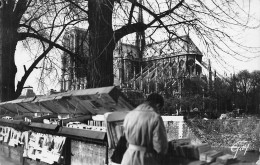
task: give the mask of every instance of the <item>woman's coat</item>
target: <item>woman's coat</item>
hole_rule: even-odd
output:
[[[125,136],[129,144],[129,146],[124,155],[121,165],[157,165],[162,164],[159,159],[160,155],[166,154],[168,147],[167,136],[164,124],[162,119],[160,115],[156,113],[154,108],[145,103],[140,105],[132,111],[127,114],[124,121]]]

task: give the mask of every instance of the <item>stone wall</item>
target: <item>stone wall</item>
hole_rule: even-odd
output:
[[[101,165],[105,164],[106,152],[106,146],[98,144],[96,144],[85,142],[78,141],[72,140],[71,143],[71,165]]]

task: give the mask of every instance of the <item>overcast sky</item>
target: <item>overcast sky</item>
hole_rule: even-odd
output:
[[[241,70],[247,70],[251,72],[255,70],[260,70],[260,52],[256,52],[252,53],[250,52],[243,51],[239,52],[241,55],[249,57],[249,59],[247,59],[237,60],[237,59],[226,55],[222,57],[224,60],[226,64],[222,65],[217,64],[214,60],[214,59],[211,58],[211,62],[215,70],[216,69],[220,74],[222,74],[223,76],[224,72],[228,74],[233,73],[237,73]],[[258,49],[259,51],[260,45],[260,28],[258,28],[256,29],[247,30],[242,34],[246,37],[243,38],[243,43],[247,46],[255,47],[259,47]],[[207,61],[205,55],[203,61]],[[256,51],[258,50],[256,49],[252,49]]]
[[[236,41],[241,43],[242,45],[250,47],[257,47],[259,48],[251,49],[255,53],[244,51],[238,48],[234,48],[240,55],[248,57],[248,59],[240,57],[239,55],[234,58],[229,56],[230,55],[222,55],[223,60],[226,64],[223,65],[224,62],[222,62],[222,65],[218,64],[214,59],[215,58],[210,58],[213,66],[213,69],[216,69],[219,74],[224,75],[225,72],[228,76],[232,73],[237,73],[241,70],[247,70],[251,72],[255,70],[260,70],[260,27],[255,28],[239,30],[237,31],[232,31],[233,29],[229,31],[229,35],[235,35],[236,37]],[[250,25],[255,26],[260,24],[260,9],[259,11],[260,4],[260,0],[250,0],[251,5],[250,8],[250,15],[253,17],[249,20],[251,21]],[[246,4],[250,1],[244,0],[236,0],[236,2],[240,2]],[[202,60],[207,61],[207,57],[205,55]],[[248,11],[248,8],[244,9]],[[239,59],[241,60],[236,60]]]

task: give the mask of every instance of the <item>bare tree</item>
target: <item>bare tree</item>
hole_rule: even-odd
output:
[[[238,81],[237,83],[238,91],[241,92],[244,97],[245,101],[245,109],[247,113],[248,111],[248,102],[249,92],[252,90],[253,86],[252,78],[250,77],[252,77],[250,73],[246,70],[244,70],[240,71],[237,75],[237,79]]]
[[[170,40],[171,38],[176,37],[181,39],[181,35],[189,33],[197,36],[203,44],[210,55],[219,59],[221,53],[233,55],[238,54],[226,43],[232,43],[238,46],[243,46],[238,43],[227,33],[226,29],[232,27],[248,28],[248,12],[243,9],[236,1],[225,0],[213,1],[215,0],[205,1],[199,0],[189,1],[179,0],[175,1],[167,0],[145,0],[141,1],[133,0],[90,0],[86,1],[82,0],[15,0],[5,1],[1,1],[0,22],[2,29],[0,33],[2,49],[0,54],[1,58],[0,91],[0,100],[3,101],[17,98],[20,94],[26,80],[34,69],[38,67],[40,61],[45,60],[42,64],[47,64],[53,49],[56,48],[78,58],[75,52],[72,52],[61,45],[61,39],[66,28],[75,25],[80,25],[89,29],[89,38],[90,42],[88,73],[88,87],[97,87],[113,85],[113,51],[118,41],[124,37],[137,32],[146,32],[145,40],[151,43],[155,41],[162,36]],[[17,42],[26,40],[29,44],[29,48],[33,47],[31,43],[38,42],[41,52],[35,59],[30,67],[25,69],[24,75],[15,89],[15,75],[17,71],[14,58]],[[143,12],[143,21],[140,21],[140,12],[141,8]]]
[[[228,32],[231,28],[250,28],[248,12],[242,8],[239,4],[234,1],[228,1],[224,0],[216,1],[203,1],[199,0],[193,1],[187,1],[181,0],[177,1],[139,0],[121,0],[117,1],[111,0],[98,1],[92,0],[88,0],[88,17],[90,37],[90,64],[91,64],[88,82],[90,87],[113,85],[113,67],[112,63],[113,55],[113,51],[118,41],[129,36],[128,35],[145,31],[146,33],[144,40],[150,44],[159,40],[165,39],[169,41],[175,38],[182,40],[181,36],[185,34],[196,36],[200,41],[203,46],[206,53],[214,58],[223,65],[223,54],[233,56],[236,58],[250,58],[239,54],[236,50],[241,49],[249,49],[236,41]],[[143,16],[142,21],[140,21],[140,8]],[[160,54],[168,54],[166,53],[160,52]],[[72,3],[74,1],[66,0]]]
[[[1,8],[1,33],[0,31],[2,49],[1,50],[1,69],[0,100],[3,101],[14,99],[20,96],[25,83],[27,79],[34,69],[39,67],[41,61],[43,66],[42,69],[50,70],[50,67],[46,68],[46,64],[52,67],[54,64],[49,60],[53,57],[46,55],[52,55],[53,49],[58,48],[63,51],[67,51],[72,55],[76,54],[61,46],[61,38],[66,28],[74,25],[86,20],[86,15],[84,13],[76,12],[71,13],[71,4],[63,1],[56,1],[52,0],[48,1],[28,0],[12,0],[8,1],[2,1]],[[17,70],[14,59],[17,42],[23,41],[25,45],[32,50],[36,49],[31,66],[27,69],[24,65],[24,75],[18,82],[15,90],[15,77]]]
[[[260,71],[258,70],[259,71],[254,71],[251,73],[252,83],[252,95],[251,95],[253,103],[252,109],[254,109],[254,112],[259,114],[260,106]]]

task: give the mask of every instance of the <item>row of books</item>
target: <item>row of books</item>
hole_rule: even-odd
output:
[[[236,161],[236,157],[235,159],[234,156],[229,154],[225,154],[221,151],[219,151],[212,149],[210,145],[206,143],[198,144],[191,144],[191,143],[190,139],[177,139],[169,142],[169,152],[170,156],[177,157],[184,157],[193,160],[199,160],[203,162],[210,163],[215,162],[219,164],[228,164]]]
[[[66,124],[66,127],[81,129],[91,130],[94,131],[98,131],[105,132],[107,131],[106,127],[103,123],[99,122],[90,121],[89,123],[88,121],[88,124],[81,123],[79,122],[70,122]]]

